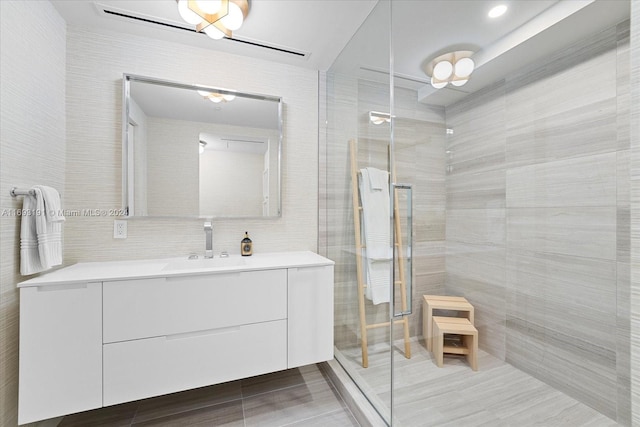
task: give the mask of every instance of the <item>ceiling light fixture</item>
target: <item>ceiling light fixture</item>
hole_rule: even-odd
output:
[[[491,18],[496,18],[502,16],[507,10],[507,6],[503,4],[494,7],[488,12],[488,16]]]
[[[249,5],[248,0],[177,0],[179,14],[189,24],[196,25],[196,31],[203,32],[213,39],[232,38],[232,32],[241,27],[249,12]]]
[[[472,51],[457,51],[441,55],[433,59],[426,67],[426,73],[431,79],[431,83],[434,88],[438,89],[446,87],[449,83],[455,86],[461,86],[467,83],[475,67],[474,61],[471,59]]]
[[[197,90],[198,94],[214,103],[227,102],[234,100],[237,96],[230,92],[224,93],[213,92],[201,90]]]

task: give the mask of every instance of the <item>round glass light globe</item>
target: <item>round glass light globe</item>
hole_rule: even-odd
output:
[[[211,92],[206,91],[202,90],[197,90],[197,93],[204,97],[209,97],[207,96],[211,95]]]
[[[221,4],[221,0],[197,0],[196,3],[200,9],[204,12],[208,14],[214,14],[218,12],[220,8]]]
[[[462,58],[455,63],[455,75],[462,78],[470,76],[473,71],[475,66],[474,62],[471,58],[465,57],[467,58]]]
[[[455,80],[451,81],[451,84],[458,87],[461,86],[462,86],[468,82],[468,79],[463,79],[465,80]]]
[[[223,32],[218,29],[213,25],[209,25],[202,31],[204,31],[206,35],[213,39],[218,40],[222,39],[225,35]]]
[[[431,84],[434,88],[438,89],[443,88],[447,85],[447,82],[435,82],[433,76],[431,79]]]
[[[223,101],[223,97],[221,95],[217,94],[213,94],[208,98],[211,102],[215,103],[219,103]]]
[[[199,24],[202,20],[202,18],[188,7],[188,3],[187,0],[178,0],[178,10],[180,15],[186,22],[190,24],[195,25]]]
[[[235,99],[236,97],[236,95],[230,94],[223,94],[222,96],[225,101],[231,101]]]
[[[450,61],[441,61],[437,63],[434,67],[433,72],[433,76],[438,80],[444,80],[448,79],[451,75],[453,71],[453,66]]]
[[[238,29],[242,26],[244,18],[242,11],[238,5],[230,1],[229,6],[228,14],[222,18],[220,22],[227,28],[232,31],[234,31]]]

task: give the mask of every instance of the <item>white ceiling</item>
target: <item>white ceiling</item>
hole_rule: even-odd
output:
[[[150,23],[106,15],[99,11],[101,6],[130,15],[187,28],[193,27],[182,20],[178,12],[176,0],[53,0],[53,4],[68,24],[92,28],[103,28],[125,33],[129,33],[216,50],[220,50],[321,70],[327,69],[376,4],[377,0],[249,0],[250,11],[242,27],[233,34],[234,38],[307,54],[303,57],[226,40],[213,40],[204,35]]]
[[[53,4],[70,25],[107,29],[216,50],[220,50],[321,70],[356,67],[361,70],[389,72],[389,3],[392,8],[394,73],[405,86],[418,90],[421,102],[440,105],[447,105],[497,80],[516,68],[537,60],[587,35],[601,30],[629,17],[629,0],[394,0],[304,0],[250,0],[250,12],[243,26],[234,33],[234,38],[300,53],[298,55],[229,40],[212,40],[203,34],[105,14],[96,5],[127,14],[185,28],[191,28],[179,16],[175,0],[150,0],[134,1],[112,0],[53,0]],[[423,70],[424,63],[438,54],[457,48],[473,50],[477,68],[468,84],[461,88],[433,91]],[[499,2],[509,5],[506,15],[494,20],[487,19],[487,11]],[[352,38],[353,42],[340,54]]]

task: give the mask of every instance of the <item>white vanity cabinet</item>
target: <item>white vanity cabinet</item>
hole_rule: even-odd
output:
[[[284,253],[279,256],[253,256],[239,268],[192,271],[169,271],[154,260],[155,271],[132,268],[131,264],[119,269],[117,263],[112,263],[115,270],[128,272],[125,277],[101,270],[102,281],[77,283],[72,279],[87,278],[80,266],[66,273],[50,273],[57,279],[42,283],[47,276],[21,283],[21,307],[19,424],[68,414],[320,362],[333,358],[333,262],[312,253]]]
[[[333,359],[333,322],[333,266],[320,266],[318,267],[296,268],[288,268],[288,367],[292,368],[326,360]]]
[[[66,414],[102,407],[102,283],[82,283],[26,287],[20,289],[19,416],[19,425]]]
[[[104,322],[104,405],[110,405],[286,369],[287,365],[287,269],[215,274],[197,276],[160,278],[114,282],[105,282],[103,286]]]

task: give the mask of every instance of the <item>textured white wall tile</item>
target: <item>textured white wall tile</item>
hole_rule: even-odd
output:
[[[218,52],[159,41],[149,38],[106,32],[95,32],[70,26],[68,30],[67,109],[68,126],[66,191],[68,208],[117,208],[121,202],[121,73],[138,74],[169,80],[232,88],[239,91],[282,96],[284,105],[283,177],[283,218],[264,220],[214,220],[214,251],[225,249],[237,253],[245,229],[252,235],[255,252],[294,250],[317,250],[318,144],[318,75],[316,71]],[[187,255],[191,252],[203,253],[204,237],[201,220],[142,219],[129,221],[127,240],[112,239],[113,217],[71,218],[66,231],[66,262]],[[168,199],[167,203],[179,204],[179,200]]]
[[[65,23],[50,2],[38,2],[38,6],[22,1],[1,1],[0,6],[0,50],[2,57],[0,64],[0,211],[18,209],[22,207],[22,197],[10,198],[9,191],[13,185],[26,190],[36,184],[53,186],[61,192],[64,201],[65,167]],[[19,273],[19,239],[20,217],[2,215],[0,222],[0,426],[17,426],[18,366],[18,329],[19,299],[16,284],[24,279]]]
[[[640,425],[640,233],[640,100],[640,0],[631,0],[631,31],[630,35],[631,65],[631,201],[631,260],[632,264],[631,277],[631,365],[632,421],[633,425]]]

